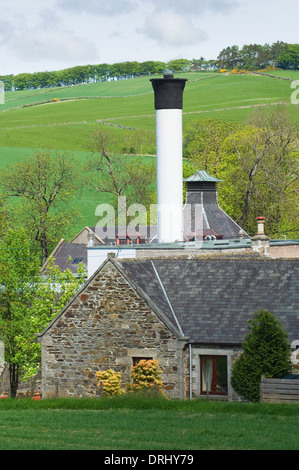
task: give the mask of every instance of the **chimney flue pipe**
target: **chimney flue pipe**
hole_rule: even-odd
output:
[[[183,211],[183,199],[182,124],[183,92],[187,79],[176,79],[169,74],[160,79],[151,79],[155,97],[156,125],[156,157],[157,179],[157,211],[158,243],[170,243],[184,240]]]

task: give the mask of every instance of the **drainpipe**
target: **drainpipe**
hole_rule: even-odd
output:
[[[192,350],[191,343],[189,343],[189,399],[192,400]]]

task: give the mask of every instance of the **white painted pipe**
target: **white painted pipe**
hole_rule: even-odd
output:
[[[155,94],[156,124],[156,157],[157,179],[157,227],[158,243],[172,243],[176,241],[183,241],[184,237],[183,208],[183,170],[182,139],[182,114],[183,92],[186,79],[174,79],[172,75],[164,75],[164,79],[151,79]]]
[[[157,212],[158,242],[163,243],[179,241],[183,241],[183,182],[182,159],[182,110],[178,109],[160,109],[156,111],[156,144],[157,160],[156,164],[157,172]]]

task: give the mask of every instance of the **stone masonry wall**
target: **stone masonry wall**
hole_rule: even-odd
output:
[[[167,394],[174,398],[184,398],[186,393],[186,376],[188,355],[184,341],[179,341],[156,315],[151,308],[135,291],[110,261],[85,287],[69,306],[53,323],[40,339],[42,347],[42,394],[44,398],[53,396],[58,392],[59,396],[96,396],[97,390],[95,374],[100,370],[112,369],[122,373],[123,388],[129,377],[134,357],[158,359],[163,372],[162,377]]]

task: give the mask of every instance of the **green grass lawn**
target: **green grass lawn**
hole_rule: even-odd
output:
[[[162,399],[157,400],[146,398],[133,399],[125,397],[112,399],[66,399],[33,401],[28,399],[16,400],[0,400],[0,450],[178,450],[298,450],[299,446],[299,405],[256,404],[217,402],[209,402],[198,400],[180,402]]]
[[[265,72],[265,73],[278,77],[287,78],[293,80],[298,80],[299,78],[299,70],[277,70],[273,71]]]

